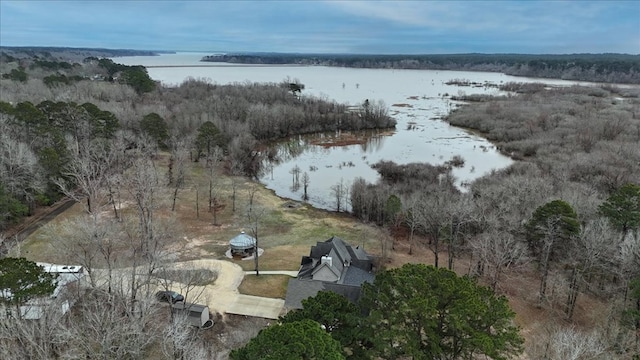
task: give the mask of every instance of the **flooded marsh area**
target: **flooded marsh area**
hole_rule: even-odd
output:
[[[469,131],[449,125],[441,119],[462,103],[451,99],[472,95],[503,95],[497,85],[510,82],[542,82],[549,85],[572,85],[576,82],[548,79],[536,79],[510,76],[499,73],[451,71],[343,68],[337,67],[285,65],[272,66],[217,63],[203,63],[199,61],[206,53],[180,53],[149,57],[116,57],[114,61],[129,65],[138,64],[146,66],[152,78],[170,86],[179,84],[188,78],[204,79],[219,84],[254,82],[269,82],[278,83],[288,78],[300,81],[305,86],[301,96],[315,96],[358,107],[366,101],[385,103],[390,114],[397,122],[396,128],[374,131],[328,133],[297,136],[271,144],[270,153],[275,154],[266,165],[260,181],[280,196],[297,200],[303,200],[302,184],[296,183],[295,172],[308,174],[308,202],[317,208],[334,209],[334,202],[331,187],[340,183],[348,186],[358,176],[375,183],[379,175],[370,166],[382,160],[404,164],[418,162],[441,165],[455,157],[463,159],[463,164],[452,169],[459,188],[492,170],[509,166],[513,161],[499,152],[489,141]]]

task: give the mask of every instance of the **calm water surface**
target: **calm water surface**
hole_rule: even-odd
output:
[[[331,210],[335,207],[330,188],[340,182],[349,184],[358,176],[374,183],[379,175],[369,166],[381,160],[389,160],[398,163],[425,162],[436,165],[441,164],[459,154],[465,161],[464,166],[453,170],[458,185],[463,189],[465,184],[491,171],[509,166],[513,161],[496,151],[494,146],[485,139],[462,129],[451,126],[440,119],[459,104],[448,99],[446,95],[475,94],[502,94],[492,86],[466,87],[444,84],[452,79],[465,79],[482,84],[496,84],[511,82],[542,82],[555,85],[571,85],[577,82],[548,79],[536,79],[510,76],[498,73],[451,71],[372,69],[360,69],[316,66],[262,66],[199,62],[200,58],[210,53],[179,53],[152,57],[126,57],[114,58],[115,62],[131,65],[145,65],[152,78],[170,86],[179,84],[189,77],[206,79],[219,84],[242,82],[280,82],[286,78],[297,79],[305,85],[304,95],[312,95],[354,105],[360,104],[366,99],[373,101],[382,100],[389,108],[389,112],[398,122],[395,130],[352,134],[322,134],[296,137],[275,144],[282,161],[269,165],[260,181],[280,196],[298,200],[302,199],[302,189],[294,187],[291,169],[297,166],[310,177],[308,192],[311,205]],[[362,140],[360,144],[343,146],[327,146],[326,142],[337,136],[356,136]]]

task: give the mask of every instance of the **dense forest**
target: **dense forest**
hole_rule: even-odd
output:
[[[175,88],[162,88],[150,79],[144,67],[120,65],[108,59],[88,57],[81,64],[35,59],[28,61],[13,59],[2,66],[0,121],[3,152],[0,176],[0,229],[28,214],[38,205],[47,205],[60,198],[59,183],[71,181],[66,165],[91,144],[118,141],[124,150],[138,147],[141,140],[152,140],[155,147],[166,151],[180,142],[189,152],[192,160],[211,155],[215,147],[223,148],[237,173],[255,177],[260,173],[263,157],[269,155],[260,151],[261,143],[298,134],[328,131],[394,127],[396,122],[389,115],[383,103],[368,102],[358,111],[347,111],[346,105],[300,95],[304,85],[288,80],[278,84],[256,84],[252,83],[217,85],[194,79],[187,81]],[[36,103],[32,99],[47,99]]]
[[[314,54],[297,54],[262,53],[258,54],[227,54],[206,56],[201,60],[208,62],[221,62],[255,64],[293,64],[371,68],[415,69],[478,71],[501,72],[509,75],[598,82],[640,84],[640,55],[616,54],[582,54],[560,55],[502,54],[456,54],[410,55]]]
[[[361,179],[332,188],[340,199],[348,197],[354,218],[393,234],[393,250],[411,255],[425,248],[434,266],[411,265],[381,272],[358,305],[321,297],[307,301],[301,312],[293,312],[233,354],[234,359],[250,358],[289,333],[310,340],[337,358],[447,358],[485,356],[495,359],[508,358],[523,351],[530,359],[638,359],[640,326],[640,90],[632,87],[603,86],[547,88],[541,84],[500,84],[509,95],[498,97],[472,97],[445,120],[488,137],[500,151],[517,161],[510,167],[487,175],[459,190],[450,170],[465,161],[458,157],[443,165],[376,163],[381,180],[373,184]],[[57,250],[87,269],[91,290],[78,303],[67,324],[47,315],[37,327],[16,320],[0,322],[0,343],[3,354],[13,358],[212,358],[217,348],[167,321],[160,327],[156,319],[168,317],[148,296],[152,279],[174,260],[167,251],[181,235],[175,218],[158,219],[162,189],[173,212],[190,170],[208,182],[199,194],[216,219],[216,179],[223,173],[250,178],[260,175],[263,158],[275,156],[264,145],[269,141],[303,133],[396,126],[382,102],[364,101],[358,109],[304,94],[304,85],[292,78],[269,84],[245,83],[221,85],[193,78],[175,87],[164,87],[151,80],[143,67],[123,65],[91,55],[74,64],[55,58],[21,58],[3,55],[0,71],[0,230],[6,229],[41,206],[65,196],[81,201],[83,212],[75,221],[65,221],[49,235]],[[525,345],[512,322],[514,314],[506,304],[535,309],[535,316],[549,320],[538,329],[529,327]],[[438,309],[439,322],[425,315],[424,309]],[[229,337],[235,349],[244,345],[237,333]],[[236,182],[230,181],[233,191],[229,206],[236,207]],[[322,332],[309,319],[322,323],[328,332]],[[242,329],[253,336],[258,329]],[[466,326],[471,318],[477,326]],[[128,208],[117,206],[127,200]]]

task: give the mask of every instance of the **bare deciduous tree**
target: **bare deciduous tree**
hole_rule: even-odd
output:
[[[613,354],[607,352],[607,346],[603,340],[601,334],[596,331],[580,331],[572,327],[560,327],[556,326],[549,330],[544,338],[535,339],[533,348],[528,351],[529,355],[542,359],[567,360],[598,359],[604,359]]]
[[[502,276],[508,270],[512,270],[516,267],[524,264],[528,259],[526,246],[512,235],[508,233],[494,230],[482,234],[470,241],[469,246],[473,253],[473,257],[484,264],[482,267],[490,271],[484,273],[488,277],[490,286],[495,291],[498,286]]]
[[[30,204],[34,201],[35,195],[43,191],[45,187],[45,183],[42,170],[34,153],[26,144],[15,140],[9,137],[7,133],[2,133],[0,136],[0,181],[4,186],[6,191],[17,199],[24,200]]]
[[[69,327],[72,334],[68,344],[78,356],[87,359],[108,359],[137,358],[142,356],[149,348],[153,344],[159,340],[161,332],[158,328],[156,319],[160,310],[150,298],[139,300],[135,311],[128,311],[127,300],[119,295],[115,294],[107,296],[96,293],[91,293],[84,298],[81,303],[77,305],[79,309],[69,323]]]
[[[42,316],[38,319],[27,320],[12,318],[3,318],[0,322],[0,358],[7,359],[52,359],[65,358],[69,351],[67,343],[72,340],[73,333],[65,326],[66,321],[63,314],[57,310],[63,305],[60,302],[54,301],[51,305],[52,308],[42,312]]]
[[[439,267],[440,244],[446,228],[448,218],[446,211],[451,194],[446,189],[437,188],[432,192],[422,195],[419,209],[420,213],[419,217],[422,222],[421,226],[428,238],[428,244],[434,256],[434,266]]]
[[[259,236],[263,221],[268,211],[263,207],[254,205],[247,208],[246,216],[248,224],[249,234],[255,239],[254,252],[253,252],[255,268],[256,275],[259,275]]]
[[[310,178],[309,174],[305,171],[302,176],[303,190],[303,200],[308,200],[309,198],[307,190],[310,183]]]
[[[335,207],[337,212],[339,212],[345,208],[345,203],[348,196],[348,188],[343,179],[341,179],[336,185],[331,186],[331,190],[334,200]]]
[[[112,155],[114,152],[107,148],[105,144],[101,143],[82,145],[78,152],[74,153],[72,158],[63,174],[72,179],[72,184],[73,188],[70,188],[68,182],[62,179],[55,179],[56,183],[64,194],[80,202],[81,197],[86,197],[86,208],[87,212],[91,213],[100,209],[107,195],[104,192],[104,186],[112,166]],[[79,197],[76,189],[81,193]]]
[[[91,286],[95,288],[106,286],[107,292],[112,293],[113,277],[113,272],[117,264],[117,249],[119,245],[119,229],[118,222],[111,218],[100,216],[97,212],[78,216],[61,222],[54,230],[49,233],[56,237],[51,239],[53,243],[62,245],[54,247],[60,256],[67,258],[82,266],[87,273]],[[93,270],[106,267],[107,276],[102,282],[97,283],[98,277]]]
[[[414,235],[416,231],[423,224],[423,220],[420,217],[421,214],[419,201],[420,203],[420,197],[412,194],[412,195],[406,197],[402,202],[404,215],[403,216],[404,223],[409,229],[409,248],[408,252],[411,256],[413,252],[414,239]]]
[[[188,150],[184,144],[185,143],[179,142],[174,150],[171,155],[171,159],[173,163],[173,187],[174,189],[172,205],[172,211],[175,211],[176,201],[178,195],[178,191],[184,186],[186,176],[188,172],[189,161],[188,160]]]
[[[618,239],[615,231],[604,218],[600,218],[591,221],[582,226],[579,234],[572,238],[572,250],[567,258],[570,269],[569,284],[569,291],[565,309],[567,317],[571,319],[573,315],[578,295],[585,285],[588,285],[588,279],[598,277],[606,276],[607,272],[611,270],[609,267],[611,261],[615,256],[616,243]]]

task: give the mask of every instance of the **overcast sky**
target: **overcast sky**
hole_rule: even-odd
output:
[[[323,1],[319,0],[297,1],[96,1],[33,1],[0,0],[0,46],[55,46],[187,51],[242,51],[322,53],[398,53],[411,54],[456,53],[595,53],[610,52],[640,54],[640,0],[620,1],[506,1]]]

